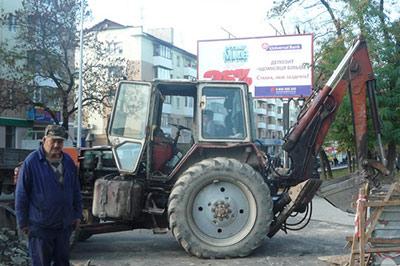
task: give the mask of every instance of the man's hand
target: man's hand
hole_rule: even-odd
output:
[[[26,235],[28,235],[29,231],[29,227],[26,226],[26,227],[21,228],[21,231]]]
[[[72,226],[74,230],[78,228],[80,224],[80,219],[75,219],[74,221],[73,219]]]

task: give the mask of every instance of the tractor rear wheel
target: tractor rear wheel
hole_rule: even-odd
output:
[[[218,258],[245,257],[262,244],[266,237],[272,220],[272,201],[269,189],[261,176],[253,168],[234,159],[219,157],[202,161],[187,169],[177,181],[170,195],[168,208],[169,224],[174,236],[183,248],[190,254],[204,258]]]

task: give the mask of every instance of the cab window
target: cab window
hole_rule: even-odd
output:
[[[202,98],[205,102],[205,106],[202,108],[201,117],[201,133],[204,139],[242,139],[246,138],[246,126],[244,122],[244,112],[242,90],[238,88],[231,87],[227,88],[219,87],[204,87],[202,91]]]

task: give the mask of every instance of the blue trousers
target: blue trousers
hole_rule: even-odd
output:
[[[29,236],[29,251],[32,263],[33,266],[69,266],[69,260],[70,252],[69,241],[71,233],[71,230],[67,229],[57,231],[57,234],[51,234],[44,237],[40,236],[33,235]]]

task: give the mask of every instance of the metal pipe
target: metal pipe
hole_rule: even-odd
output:
[[[376,98],[376,80],[375,79],[367,81],[367,92],[368,98],[370,105],[371,115],[377,141],[377,143],[379,150],[381,160],[384,166],[387,166],[387,161],[385,157],[384,152],[381,136],[381,124],[379,119],[378,110],[378,104]]]

